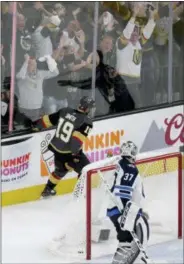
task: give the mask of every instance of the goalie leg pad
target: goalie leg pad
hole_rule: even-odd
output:
[[[134,230],[139,240],[143,246],[144,247],[148,246],[147,245],[148,239],[149,241],[150,232],[149,225],[148,221],[144,215],[140,216],[136,222],[135,228]]]
[[[143,215],[138,214],[136,219],[135,220],[135,224],[132,231],[134,231],[143,246],[146,247],[147,243],[149,239],[150,230],[149,229],[149,224],[147,218]],[[113,223],[116,229],[117,234],[117,238],[119,242],[130,242],[132,241],[132,237],[131,232],[127,230],[121,229],[120,222],[122,225],[122,219],[119,213],[110,217],[110,219]],[[128,226],[129,224],[125,225]],[[118,220],[121,219],[120,221]]]
[[[130,264],[134,263],[137,258],[138,258],[140,254],[140,250],[134,241],[130,242],[132,243],[119,243],[119,244],[113,258],[112,264]]]
[[[142,252],[134,240],[130,243],[119,243],[119,244],[115,253],[113,257],[112,264],[131,264],[135,263],[140,264],[145,264],[152,263],[143,250]]]
[[[121,224],[121,229],[127,230],[131,232],[132,231],[133,231],[135,223],[138,213],[140,209],[140,207],[136,205],[136,204],[129,201],[126,205],[123,211],[123,215],[121,217],[120,226]]]

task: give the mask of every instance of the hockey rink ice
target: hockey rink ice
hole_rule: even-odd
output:
[[[2,263],[56,263],[70,263],[70,261],[60,256],[53,255],[47,248],[53,237],[60,234],[61,227],[65,226],[63,222],[64,221],[63,210],[71,198],[71,195],[52,197],[51,199],[43,200],[5,207],[2,210]],[[145,180],[145,192],[148,193],[149,207],[151,214],[150,216],[157,225],[158,213],[162,223],[155,227],[158,230],[152,234],[147,251],[150,258],[156,263],[183,263],[183,239],[178,240],[176,233],[177,228],[175,227],[177,211],[176,209],[177,201],[176,174],[172,173],[168,174],[170,175],[158,177],[157,186],[154,186],[152,180],[149,180],[149,185]],[[104,244],[99,247],[99,255],[87,263],[111,263],[113,251],[111,252],[112,245]],[[88,261],[77,261],[74,263],[85,263]],[[152,194],[155,194],[155,200],[152,199]],[[78,215],[72,215],[70,216],[76,218]],[[75,239],[75,234],[73,234],[73,239]],[[158,203],[160,204],[160,208],[158,208]],[[165,222],[167,225],[163,226]],[[166,182],[168,183],[163,187]]]

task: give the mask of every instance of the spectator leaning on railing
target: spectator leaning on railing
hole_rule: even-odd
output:
[[[99,63],[97,67],[97,75],[96,84],[100,92],[103,96],[109,106],[109,113],[117,113],[134,110],[135,108],[135,104],[130,94],[127,89],[126,85],[124,81],[114,68],[109,65],[104,64],[103,59],[103,55],[101,51],[97,51],[99,58]]]
[[[37,62],[35,58],[31,58],[27,55],[25,55],[25,61],[22,66],[20,70],[16,75],[17,79],[18,93],[18,100],[19,110],[20,112],[26,114],[24,115],[33,121],[39,119],[43,112],[42,103],[43,105],[43,80],[46,79],[51,78],[59,74],[58,70],[57,65],[55,61],[52,57],[48,55],[41,58]],[[48,70],[43,70],[37,69],[37,63],[43,62],[46,61],[48,66]]]
[[[116,69],[121,76],[122,76],[126,83],[128,87],[128,89],[134,100],[137,108],[142,106],[142,100],[140,94],[140,80],[141,74],[142,52],[142,44],[140,38],[142,33],[145,39],[149,39],[154,29],[155,25],[154,19],[151,16],[147,23],[142,29],[140,33],[140,25],[136,21],[136,17],[139,11],[139,6],[135,4],[133,14],[131,18],[128,22],[121,35],[118,39],[116,44],[117,46],[117,62]]]

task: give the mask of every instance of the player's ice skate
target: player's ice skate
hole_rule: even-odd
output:
[[[43,199],[51,197],[56,195],[56,191],[53,189],[51,189],[47,186],[46,185],[43,191],[42,191],[40,199]]]

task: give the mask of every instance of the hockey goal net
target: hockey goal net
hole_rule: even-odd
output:
[[[109,196],[104,185],[104,179],[110,187],[113,183],[113,174],[118,157],[112,157],[86,166],[80,179],[76,184],[72,198],[66,209],[64,229],[58,237],[54,239],[50,248],[54,252],[66,257],[65,262],[69,256],[70,260],[72,255],[75,260],[82,259],[90,259],[97,256],[113,252],[117,246],[116,235],[113,227],[106,215],[106,210],[109,204]],[[171,154],[157,155],[147,158],[140,158],[136,161],[141,177],[142,175],[146,196],[145,211],[149,214],[151,229],[151,236],[156,240],[152,242],[158,243],[162,235],[166,241],[177,237],[182,238],[182,157],[181,153],[173,153]],[[103,181],[100,176],[103,175]],[[113,239],[116,241],[113,245]]]

